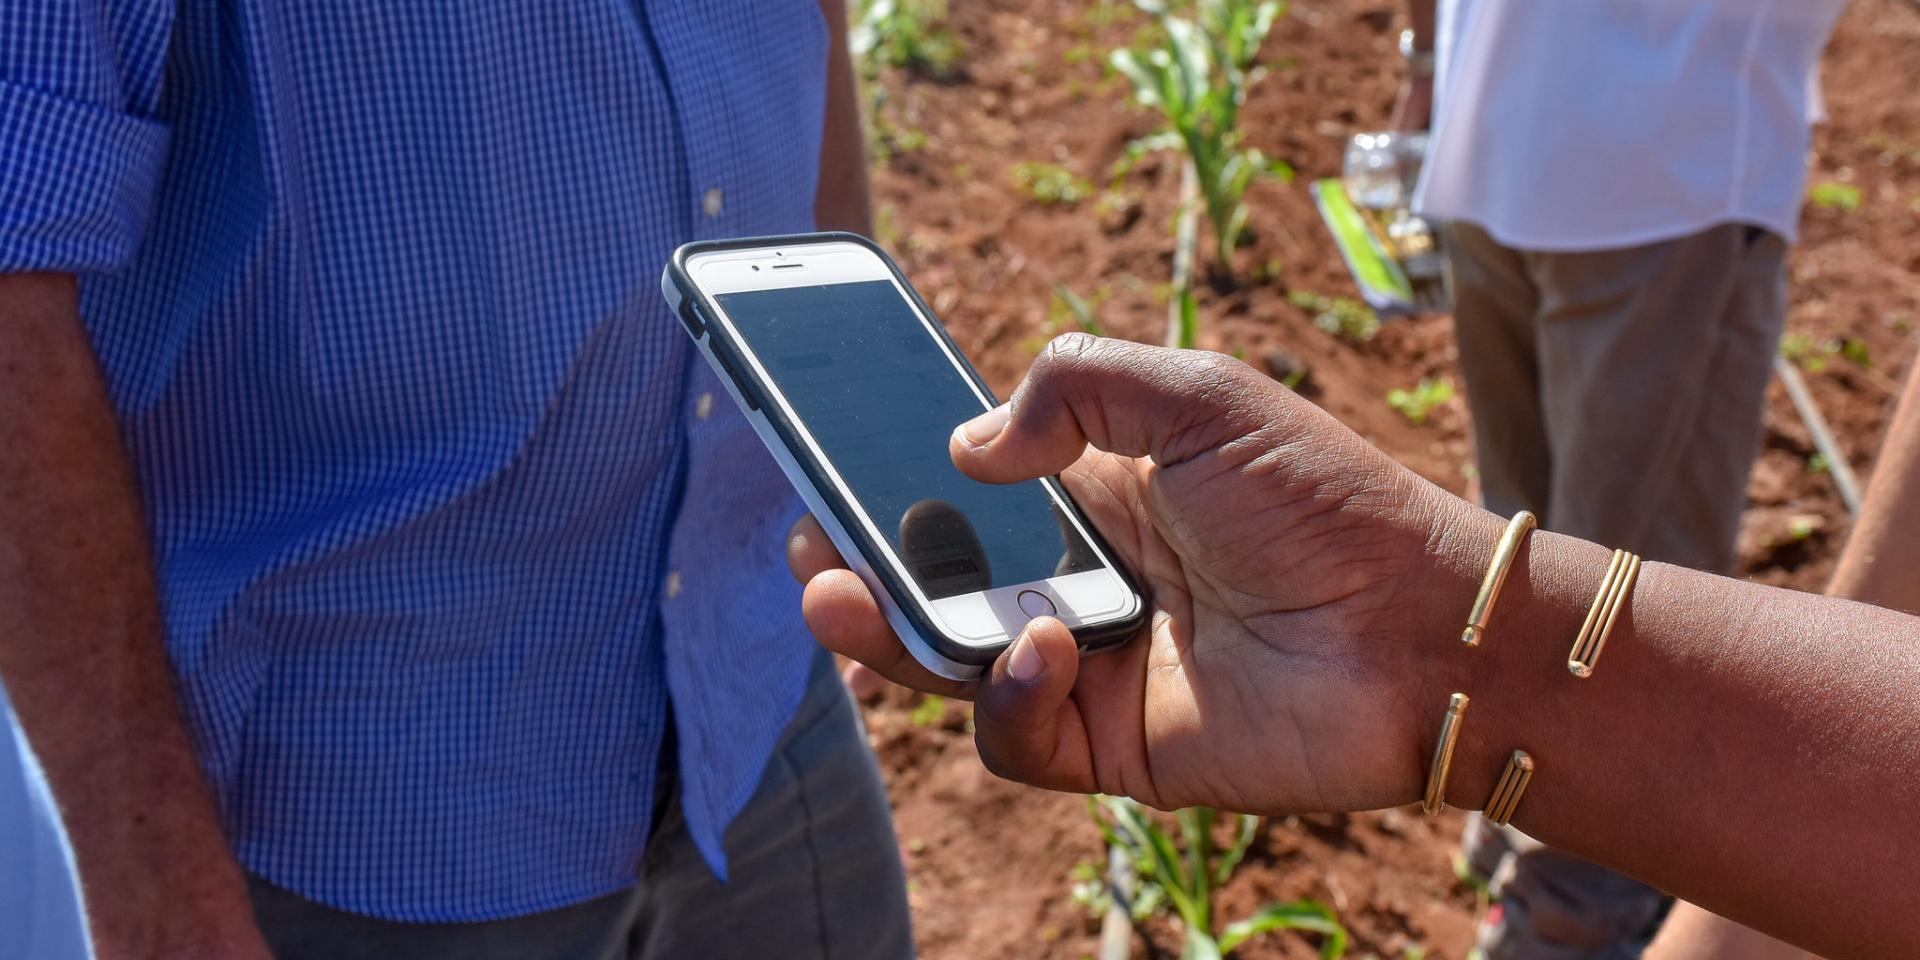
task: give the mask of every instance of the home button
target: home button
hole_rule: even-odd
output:
[[[1056,606],[1048,597],[1034,590],[1023,590],[1017,596],[1017,603],[1020,609],[1030,618],[1046,616],[1055,616],[1057,612]]]

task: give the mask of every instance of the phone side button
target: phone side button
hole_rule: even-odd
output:
[[[698,341],[704,334],[704,328],[690,297],[682,297],[679,305],[678,314],[681,321],[691,335]]]
[[[757,411],[759,408],[752,393],[727,357],[716,350],[713,355],[732,382],[738,395],[745,403],[749,411]]]

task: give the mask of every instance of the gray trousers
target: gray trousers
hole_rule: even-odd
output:
[[[256,917],[276,956],[282,960],[716,960],[774,957],[820,960],[896,960],[913,956],[903,870],[880,775],[853,706],[824,650],[815,661],[804,700],[776,748],[755,795],[724,835],[731,879],[724,886],[713,877],[691,842],[677,803],[669,805],[647,847],[640,883],[616,894],[554,911],[489,922],[445,925],[397,923],[334,910],[253,878],[249,879]]]
[[[1484,502],[1495,513],[1532,509],[1546,529],[1629,550],[1653,560],[1730,573],[1750,470],[1761,440],[1764,396],[1785,315],[1785,243],[1771,232],[1738,224],[1721,225],[1675,240],[1619,250],[1553,254],[1507,248],[1478,227],[1458,223],[1447,229],[1461,370],[1471,411]],[[1516,831],[1493,828],[1475,818],[1466,837],[1468,860],[1491,881],[1501,909],[1478,943],[1487,960],[1610,960],[1637,956],[1666,906],[1659,891],[1533,842]],[[1571,643],[1572,637],[1516,640]]]

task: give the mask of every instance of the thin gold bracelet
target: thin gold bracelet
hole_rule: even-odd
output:
[[[1592,675],[1612,629],[1637,577],[1641,564],[1641,557],[1617,548],[1612,555],[1598,591],[1569,654],[1568,669],[1577,678],[1586,678]]]
[[[1452,694],[1436,746],[1422,804],[1423,811],[1429,815],[1436,815],[1445,808],[1444,800],[1446,783],[1450,774],[1452,760],[1460,729],[1462,717],[1470,701],[1467,695],[1457,692]]]
[[[1496,826],[1504,826],[1509,823],[1533,775],[1535,764],[1530,755],[1521,750],[1514,750],[1483,811],[1483,816]]]
[[[1537,526],[1536,515],[1523,509],[1512,517],[1498,544],[1473,605],[1466,627],[1461,636],[1461,640],[1467,647],[1478,647],[1515,558],[1525,536]]]

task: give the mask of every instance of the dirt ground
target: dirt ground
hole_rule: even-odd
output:
[[[1106,51],[1127,44],[1143,23],[1125,3],[1058,3],[1051,0],[954,0],[951,23],[966,49],[956,74],[942,79],[888,72],[880,114],[897,147],[875,167],[878,233],[998,391],[1008,392],[1048,334],[1072,327],[1048,307],[1057,283],[1094,302],[1105,334],[1151,341],[1162,337],[1177,167],[1166,159],[1147,159],[1114,195],[1067,206],[1042,204],[1015,186],[1015,164],[1057,163],[1100,188],[1129,141],[1155,128],[1104,67]],[[1258,185],[1250,195],[1252,236],[1236,256],[1236,281],[1210,282],[1201,293],[1202,343],[1268,368],[1307,369],[1300,391],[1421,474],[1459,493],[1472,494],[1471,450],[1463,401],[1454,399],[1415,426],[1384,402],[1387,389],[1452,375],[1455,358],[1446,317],[1387,323],[1374,338],[1359,343],[1325,333],[1289,295],[1352,296],[1350,283],[1305,191],[1307,181],[1335,174],[1349,134],[1384,127],[1397,89],[1400,3],[1382,0],[1296,0],[1263,49],[1269,74],[1252,92],[1244,114],[1252,145],[1295,166],[1298,179]],[[1792,267],[1790,333],[1801,335],[1807,380],[1863,482],[1914,348],[1920,297],[1920,7],[1904,0],[1854,0],[1825,58],[1824,87],[1830,121],[1817,132],[1811,180],[1858,188],[1857,209],[1809,203]],[[890,782],[922,954],[928,958],[1079,957],[1091,954],[1098,923],[1069,898],[1073,866],[1104,857],[1081,799],[998,782],[979,765],[959,704],[914,723],[916,697],[895,689],[867,709],[870,732]],[[1458,821],[1391,812],[1270,822],[1222,898],[1221,916],[1231,920],[1270,900],[1312,897],[1334,906],[1355,937],[1350,956],[1461,958],[1479,907],[1448,867]],[[1783,391],[1775,384],[1741,540],[1742,574],[1767,583],[1818,590],[1848,528],[1845,509]],[[1278,933],[1241,947],[1241,958],[1314,957],[1308,938]],[[1150,924],[1151,947],[1177,956],[1178,931]]]

